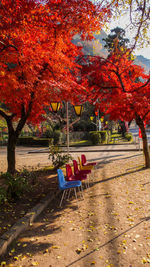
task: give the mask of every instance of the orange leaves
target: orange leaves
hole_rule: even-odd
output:
[[[50,99],[55,97],[64,100],[73,98],[76,99],[79,92],[85,96],[85,88],[75,80],[78,75],[79,65],[75,63],[75,59],[81,54],[81,49],[74,45],[71,41],[74,34],[81,34],[84,38],[91,39],[94,31],[98,30],[107,19],[107,15],[111,12],[103,6],[95,5],[90,0],[78,1],[73,0],[69,1],[63,1],[59,0],[47,1],[45,5],[36,4],[36,1],[18,0],[11,1],[7,0],[2,0],[0,5],[1,19],[0,26],[1,30],[0,37],[1,44],[0,56],[1,66],[0,73],[2,89],[0,93],[0,100],[6,103],[9,107],[11,111],[17,114],[16,116],[19,117],[21,112],[21,104],[27,111],[31,101],[31,96],[34,92],[34,97],[32,100],[32,110],[28,119],[34,121],[39,119],[44,111],[44,103],[48,103]]]

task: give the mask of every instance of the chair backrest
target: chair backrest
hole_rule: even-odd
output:
[[[82,167],[81,158],[79,156],[78,158],[80,169],[81,171]]]
[[[81,160],[83,166],[84,165],[86,164],[86,157],[83,153],[81,156]]]
[[[76,160],[73,160],[74,172],[75,175],[79,174],[78,164]]]
[[[68,164],[66,164],[66,175],[67,181],[72,175],[73,177],[72,169],[70,165]]]
[[[60,189],[62,189],[63,185],[64,187],[65,181],[64,175],[61,169],[57,169],[58,178],[59,188]]]

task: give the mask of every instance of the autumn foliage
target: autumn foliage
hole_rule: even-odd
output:
[[[130,121],[135,119],[137,124],[141,130],[142,134],[143,142],[143,147],[146,154],[147,161],[146,162],[146,166],[150,168],[150,164],[148,152],[148,145],[144,126],[144,122],[148,122],[150,119],[150,74],[145,74],[145,71],[139,66],[135,65],[133,61],[129,58],[129,51],[125,52],[118,51],[118,54],[114,52],[106,59],[98,57],[92,57],[84,59],[87,63],[79,62],[83,65],[82,74],[84,74],[83,84],[89,87],[88,96],[89,101],[95,104],[100,110],[106,114],[110,114],[110,119],[116,120],[119,119],[125,121]]]
[[[77,1],[73,0],[69,1],[53,0],[44,1],[22,0],[2,0],[0,4],[0,12],[1,16],[0,29],[0,102],[6,105],[5,111],[0,108],[0,114],[7,122],[9,135],[8,146],[8,164],[14,156],[9,154],[10,150],[14,153],[16,141],[22,129],[27,121],[31,121],[35,123],[42,121],[42,115],[45,111],[45,106],[50,104],[51,101],[58,100],[67,100],[75,98],[84,88],[76,82],[76,79],[79,67],[75,60],[81,53],[81,48],[77,47],[71,42],[72,38],[75,34],[80,34],[83,39],[91,39],[93,32],[102,27],[110,15],[110,10],[107,5],[94,5],[90,0]],[[19,120],[16,129],[13,128],[12,120]],[[15,168],[13,163],[13,167],[7,168],[10,170]]]

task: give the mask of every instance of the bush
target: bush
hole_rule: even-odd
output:
[[[0,205],[7,201],[7,194],[6,189],[1,187],[0,190]]]
[[[100,133],[96,131],[91,131],[93,132],[89,132],[89,138],[93,145],[95,145],[101,143],[101,137]]]
[[[108,131],[93,131],[89,133],[89,138],[93,145],[94,144],[107,143],[109,142],[111,138],[111,134],[110,131],[106,130]]]
[[[60,130],[55,130],[53,133],[53,140],[54,140],[53,144],[55,145],[59,143],[60,141],[61,134]]]
[[[53,138],[53,129],[47,129],[44,134],[43,137],[46,138]]]
[[[99,131],[99,132],[101,136],[101,143],[108,143],[109,142],[111,138],[111,134],[110,131],[106,130],[104,131]]]
[[[125,133],[125,139],[127,139],[127,141],[131,141],[129,142],[133,141],[133,137],[132,133]]]
[[[49,140],[50,140],[49,138],[45,138],[31,137],[19,137],[17,141],[17,145],[21,145],[34,146],[49,146]]]
[[[6,192],[6,197],[8,200],[11,199],[15,199],[15,200],[20,198],[23,192],[28,191],[29,191],[28,182],[28,176],[25,171],[25,174],[24,172],[20,174],[21,173],[15,173],[17,174],[13,175],[7,172],[7,173],[2,174],[2,178],[4,179],[4,183],[6,186],[7,187]]]
[[[58,146],[54,146],[53,144],[50,144],[49,149],[49,159],[53,160],[52,161],[52,163],[55,169],[56,169],[63,166],[66,163],[70,160],[72,160],[72,158],[70,154],[63,153]]]

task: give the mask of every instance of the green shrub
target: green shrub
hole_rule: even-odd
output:
[[[129,142],[133,141],[133,137],[132,133],[125,133],[125,139],[127,139],[127,141],[131,141]]]
[[[45,132],[43,137],[48,138],[53,138],[53,129],[51,127],[49,130],[48,128]]]
[[[53,136],[54,142],[53,141],[54,145],[58,144],[60,140],[61,134],[60,130],[56,130],[53,132]]]
[[[111,134],[109,130],[104,130],[106,131],[101,131],[97,132],[100,133],[101,137],[101,143],[108,143],[109,142],[111,138]]]
[[[6,195],[7,199],[16,199],[20,198],[23,192],[28,191],[29,191],[28,181],[27,177],[28,178],[24,173],[17,173],[14,175],[11,174],[7,172],[7,173],[2,174],[2,178],[4,179],[4,182],[7,188],[6,191]]]
[[[63,153],[58,146],[51,144],[50,143],[49,150],[49,159],[53,160],[52,161],[52,163],[55,169],[56,169],[63,166],[66,163],[70,161],[68,160],[72,160],[72,156],[69,154]]]
[[[1,187],[0,190],[0,205],[7,201],[7,194],[6,189]]]
[[[96,131],[91,131],[93,132],[89,132],[89,138],[93,145],[95,145],[101,143],[101,137],[100,133]]]
[[[45,138],[31,137],[19,137],[17,141],[17,145],[21,145],[32,146],[48,146],[49,144],[49,138]]]

